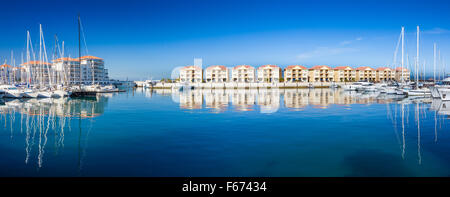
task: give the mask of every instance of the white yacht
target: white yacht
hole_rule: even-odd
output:
[[[368,82],[354,82],[353,84],[345,85],[340,86],[345,90],[350,91],[354,91],[361,88],[363,84],[365,84]]]
[[[448,92],[450,89],[450,77],[446,77],[443,81],[442,79],[442,84],[438,85],[433,86],[435,87],[430,87],[432,97],[435,98],[441,98],[442,100],[442,92],[446,92],[447,94],[444,96],[447,97],[448,93]]]
[[[372,84],[374,83],[366,82],[360,82],[360,86],[355,89],[358,91],[373,92],[375,92],[377,88],[375,88],[377,87]]]
[[[105,85],[107,86],[102,86],[101,88],[102,92],[117,92],[119,89],[113,85]]]
[[[22,98],[23,96],[23,91],[14,86],[10,85],[0,85],[0,90],[2,90],[6,93],[4,93],[4,97],[9,98]]]
[[[64,90],[54,90],[53,92],[52,90],[51,97],[54,98],[61,98],[69,96],[69,92]]]
[[[36,91],[31,90],[33,89],[26,88],[22,90],[23,92],[23,97],[28,98],[37,98],[38,96],[38,92]]]
[[[415,89],[407,90],[406,93],[408,96],[430,96],[431,94],[431,93],[430,89],[426,88],[420,88],[419,89]]]
[[[446,101],[450,101],[450,88],[446,88],[448,89],[439,89],[439,92],[441,100]]]
[[[48,89],[39,89],[41,90],[37,90],[37,98],[51,98],[52,94],[52,92]]]
[[[396,91],[397,87],[395,86],[387,86],[385,87],[381,87],[380,90],[381,93],[392,94],[396,94]]]

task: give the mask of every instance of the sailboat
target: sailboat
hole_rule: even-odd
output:
[[[438,82],[436,82],[436,42],[434,45],[434,63],[433,80],[435,83],[435,85],[431,87],[430,88],[432,97],[444,100],[450,100],[450,75],[443,79],[440,83]]]
[[[403,26],[401,29],[401,50],[402,48],[401,52],[402,56],[401,63],[401,75],[400,80],[401,78],[401,83],[400,83],[398,88],[396,90],[396,94],[399,95],[404,95],[406,91],[408,91],[410,88],[408,84],[406,83],[405,83],[403,74],[404,70],[404,37],[405,33],[404,28]]]
[[[84,97],[86,96],[91,97],[95,97],[97,96],[97,92],[95,91],[91,91],[85,86],[82,85],[82,78],[81,59],[81,22],[80,15],[78,15],[78,56],[79,54],[78,60],[80,64],[80,65],[79,86],[75,87],[74,85],[71,89],[72,92],[70,96],[73,97]]]
[[[444,101],[450,101],[450,75],[443,80],[442,81],[442,85],[435,85],[435,87],[434,87],[437,91],[440,99]]]
[[[417,53],[415,66],[416,68],[416,77],[415,89],[411,89],[406,91],[406,94],[409,96],[427,96],[431,95],[431,91],[427,88],[419,88],[419,64],[420,66],[419,59],[419,37],[420,33],[419,26],[417,26]]]
[[[54,98],[61,98],[69,96],[69,91],[65,90],[64,86],[60,85],[57,85],[55,89],[52,90],[52,94],[51,97]],[[57,56],[57,48],[59,48],[57,36],[55,34],[55,59]],[[63,63],[62,70],[64,76],[65,74],[64,65]],[[64,57],[64,48],[62,54],[60,53],[61,58]],[[64,84],[64,78],[61,79],[62,84]],[[57,84],[57,79],[55,75],[55,80]],[[63,43],[63,49],[64,47],[64,41]],[[56,76],[56,71],[55,74]]]

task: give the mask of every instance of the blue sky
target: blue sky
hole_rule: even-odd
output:
[[[242,64],[257,66],[268,64],[274,64],[284,67],[291,64],[299,64],[307,66],[324,65],[337,66],[341,65],[378,67],[392,64],[394,52],[402,25],[406,27],[406,47],[411,63],[415,55],[415,26],[420,25],[422,31],[421,44],[421,59],[426,61],[428,70],[432,68],[433,41],[437,43],[445,62],[450,52],[450,14],[449,10],[450,2],[444,1],[304,1],[226,0],[188,0],[180,1],[170,0],[84,1],[59,0],[29,1],[14,0],[2,2],[2,12],[0,12],[0,61],[10,57],[11,50],[15,52],[16,62],[20,62],[20,53],[25,52],[27,28],[31,31],[33,42],[38,46],[39,24],[43,25],[48,51],[53,51],[53,38],[55,34],[66,43],[66,53],[73,57],[77,56],[77,13],[81,14],[89,54],[104,58],[112,79],[144,79],[150,76],[155,78],[169,77],[173,68],[193,64],[193,58],[203,58],[203,65],[220,65],[231,66]]]

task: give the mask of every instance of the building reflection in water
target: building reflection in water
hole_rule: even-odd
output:
[[[434,143],[439,142],[439,131],[446,129],[445,120],[450,114],[450,102],[427,98],[405,98],[401,96],[376,93],[363,93],[351,91],[345,91],[338,89],[321,89],[217,89],[180,91],[168,89],[160,89],[156,90],[144,89],[139,90],[144,96],[151,99],[156,95],[170,96],[174,102],[179,103],[179,108],[190,110],[210,109],[214,113],[220,113],[228,110],[241,111],[258,111],[262,113],[275,113],[283,107],[289,110],[301,111],[308,107],[325,109],[333,105],[339,105],[351,108],[353,104],[369,105],[375,103],[386,105],[386,118],[392,121],[392,128],[399,144],[401,157],[405,160],[406,150],[414,150],[406,148],[412,144],[407,142],[408,138],[415,137],[418,163],[422,163],[422,150],[421,133],[426,132],[423,128],[424,123],[420,121],[426,118],[427,109],[434,111]],[[11,140],[16,136],[24,136],[25,140],[24,163],[37,165],[39,169],[43,166],[45,153],[48,142],[52,142],[57,155],[60,149],[64,148],[64,141],[67,133],[78,136],[78,166],[81,170],[89,135],[95,118],[103,114],[110,98],[114,94],[105,94],[93,99],[71,99],[67,98],[53,99],[0,100],[0,126],[6,131],[10,132]],[[408,124],[410,107],[414,115],[410,124],[415,124],[413,128]]]
[[[15,137],[14,132],[20,132],[17,136],[25,135],[25,164],[29,164],[31,160],[36,160],[37,167],[41,168],[43,164],[46,146],[48,146],[49,137],[53,137],[52,142],[53,140],[56,153],[57,155],[59,150],[64,147],[64,140],[66,132],[71,132],[76,129],[78,133],[79,163],[81,169],[82,158],[85,153],[84,147],[87,145],[87,139],[89,132],[84,133],[81,127],[83,125],[92,126],[92,119],[103,114],[108,100],[112,95],[103,95],[95,98],[85,99],[75,99],[65,98],[55,99],[51,98],[37,99],[10,99],[0,100],[3,102],[0,106],[1,117],[5,130],[9,126],[11,134],[11,138]],[[74,128],[75,125],[73,121],[78,121],[79,128]],[[85,121],[89,121],[86,125]],[[84,139],[83,143],[80,139]],[[38,155],[33,155],[35,153]]]
[[[442,124],[446,116],[448,117],[450,113],[450,102],[444,102],[440,100],[433,100],[429,98],[412,97],[410,98],[397,95],[381,94],[378,92],[366,92],[346,91],[339,89],[319,88],[317,89],[212,89],[201,89],[182,91],[168,89],[160,90],[156,90],[157,94],[167,95],[171,94],[173,100],[179,104],[180,108],[184,109],[195,110],[206,108],[207,109],[213,109],[213,113],[223,112],[229,109],[240,111],[252,111],[258,108],[261,113],[274,113],[279,110],[281,103],[289,110],[297,111],[301,111],[309,106],[313,108],[326,109],[332,105],[345,106],[350,109],[352,104],[361,104],[368,105],[376,103],[377,104],[386,104],[386,117],[392,121],[392,126],[401,149],[401,157],[405,160],[407,130],[412,130],[408,127],[410,117],[409,112],[410,108],[414,108],[414,118],[412,123],[417,131],[417,151],[418,163],[422,164],[421,141],[421,119],[425,119],[426,109],[435,110],[435,141],[438,141],[438,130],[443,129]],[[231,103],[232,108],[228,108]],[[401,139],[399,133],[399,132],[401,132]]]
[[[316,89],[201,89],[182,91],[167,89],[160,89],[154,90],[157,95],[171,95],[173,100],[179,104],[180,108],[185,109],[198,109],[207,108],[214,109],[213,112],[222,112],[226,110],[231,109],[238,111],[253,111],[257,106],[261,113],[273,113],[279,110],[282,104],[289,109],[296,110],[301,110],[308,106],[325,109],[332,105],[339,105],[350,106],[350,104],[390,103],[399,98],[398,96],[392,95],[393,96],[381,95],[378,93],[362,93],[351,91],[344,91],[339,89],[320,88]],[[231,104],[232,108],[228,108]]]

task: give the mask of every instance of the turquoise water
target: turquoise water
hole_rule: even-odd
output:
[[[4,105],[0,105],[0,176],[258,176],[321,176],[450,176],[450,130],[448,116],[450,103],[429,99],[396,97],[376,93],[366,94],[329,89],[245,90],[198,90],[183,92],[173,92],[169,90],[158,90],[136,89],[124,93],[106,94],[93,99],[56,99],[4,100]]]

